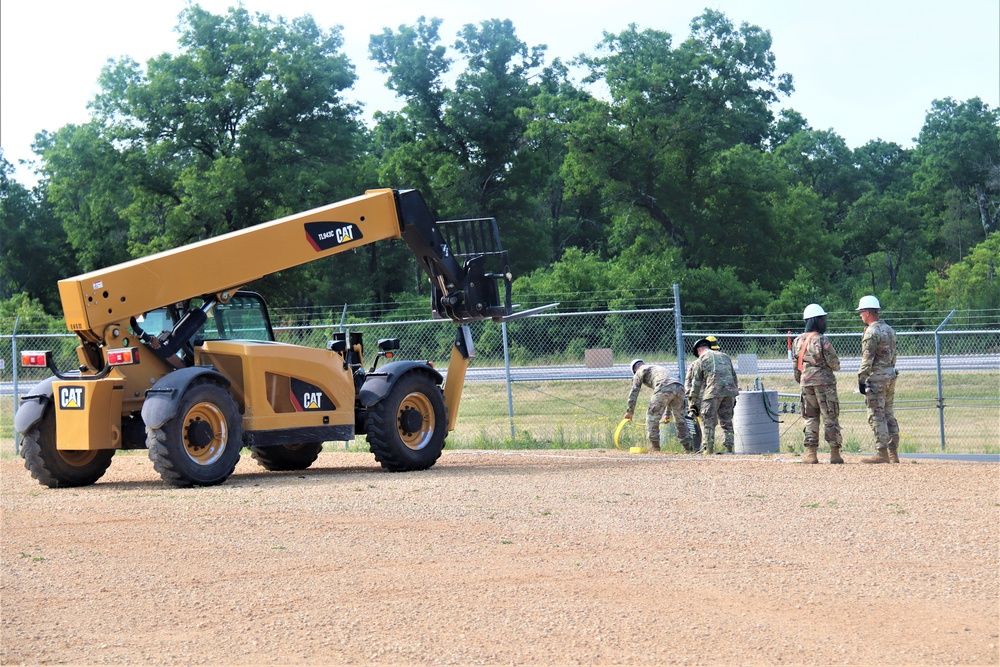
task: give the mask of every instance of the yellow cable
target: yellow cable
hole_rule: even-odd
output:
[[[631,423],[631,420],[627,419],[622,419],[616,429],[614,433],[613,440],[615,445],[617,449],[623,449],[619,444],[619,438],[622,431],[626,424]]]

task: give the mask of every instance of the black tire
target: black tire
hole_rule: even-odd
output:
[[[217,485],[223,483],[233,471],[240,458],[242,446],[242,420],[236,403],[225,389],[205,377],[188,387],[177,407],[176,414],[161,427],[148,429],[146,442],[150,460],[165,482],[180,487]]]
[[[262,447],[251,447],[250,450],[253,458],[265,469],[271,471],[290,471],[307,469],[317,458],[323,447],[323,442],[293,445]]]
[[[25,467],[40,484],[53,488],[79,487],[94,484],[107,470],[115,453],[115,449],[89,450],[84,451],[62,450],[56,449],[56,427],[54,411],[50,408],[45,413],[42,419],[24,434],[21,443],[21,454],[25,461]]]
[[[384,469],[394,472],[422,470],[429,468],[438,460],[445,445],[447,430],[444,401],[440,388],[427,376],[417,373],[409,373],[398,380],[386,398],[368,409],[365,422],[365,428],[370,449]]]

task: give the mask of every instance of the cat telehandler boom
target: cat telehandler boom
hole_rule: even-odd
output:
[[[234,469],[245,446],[266,470],[304,470],[316,460],[324,442],[351,440],[364,433],[377,461],[390,472],[428,469],[440,456],[448,432],[454,428],[469,359],[474,352],[467,322],[488,318],[499,321],[512,317],[510,268],[493,219],[435,221],[419,191],[382,189],[330,205],[60,281],[59,290],[68,329],[77,335],[79,370],[60,372],[49,350],[22,352],[22,365],[48,367],[54,375],[37,384],[22,400],[14,420],[27,470],[43,485],[58,487],[91,485],[105,473],[116,449],[145,449],[162,479],[176,486],[212,485],[224,482]],[[276,342],[263,298],[241,288],[261,277],[376,242],[404,238],[429,277],[433,315],[458,323],[446,380],[428,361],[392,361],[376,368],[379,358],[391,358],[399,339],[380,339],[374,365],[365,370],[361,334],[338,331],[323,350]]]

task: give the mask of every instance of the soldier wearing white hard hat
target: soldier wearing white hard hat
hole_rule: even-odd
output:
[[[880,319],[880,304],[876,296],[866,295],[860,299],[857,310],[861,319],[866,326],[861,345],[862,356],[858,376],[859,391],[864,395],[869,418],[869,423],[873,431],[876,449],[876,455],[861,459],[865,463],[898,463],[899,430],[893,409],[896,379],[898,375],[895,365],[896,361],[897,339],[894,330]]]
[[[840,454],[842,443],[841,428],[839,424],[839,400],[834,372],[840,370],[840,361],[829,339],[824,335],[826,331],[826,311],[818,304],[808,304],[803,313],[805,324],[804,333],[796,338],[793,344],[794,378],[799,384],[803,418],[805,422],[802,463],[818,464],[817,455],[820,421],[824,422],[824,437],[830,448],[830,464],[840,464],[844,462]]]

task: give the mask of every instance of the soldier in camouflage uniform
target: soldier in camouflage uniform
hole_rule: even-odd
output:
[[[893,410],[895,385],[898,374],[895,367],[897,340],[893,329],[880,320],[880,305],[877,298],[869,295],[861,298],[857,310],[866,327],[861,344],[862,352],[861,363],[858,374],[858,386],[865,399],[870,425],[873,431],[876,447],[876,456],[861,459],[863,463],[898,463],[899,429]]]
[[[654,390],[648,406],[646,418],[647,437],[652,451],[660,451],[660,422],[668,420],[668,414],[673,414],[677,435],[686,452],[692,450],[691,438],[684,419],[684,392],[683,387],[677,378],[670,376],[666,368],[645,363],[641,358],[632,361],[631,368],[634,374],[631,391],[628,397],[627,408],[624,418],[631,420],[640,389],[644,385]]]
[[[693,362],[688,378],[687,398],[688,404],[688,414],[692,419],[700,414],[702,419],[702,451],[710,454],[714,453],[714,437],[716,424],[721,423],[724,434],[724,446],[728,452],[733,452],[734,438],[733,416],[736,398],[739,392],[736,374],[729,356],[714,348],[713,340],[703,338],[696,342],[693,349],[698,358]]]
[[[827,313],[817,304],[809,304],[804,311],[805,333],[797,337],[793,344],[794,376],[800,387],[802,414],[805,421],[803,463],[813,464],[818,463],[817,455],[820,420],[822,415],[825,439],[830,448],[830,464],[840,464],[844,462],[840,454],[842,443],[841,429],[839,423],[839,402],[834,371],[840,370],[840,361],[829,339],[825,337]]]

